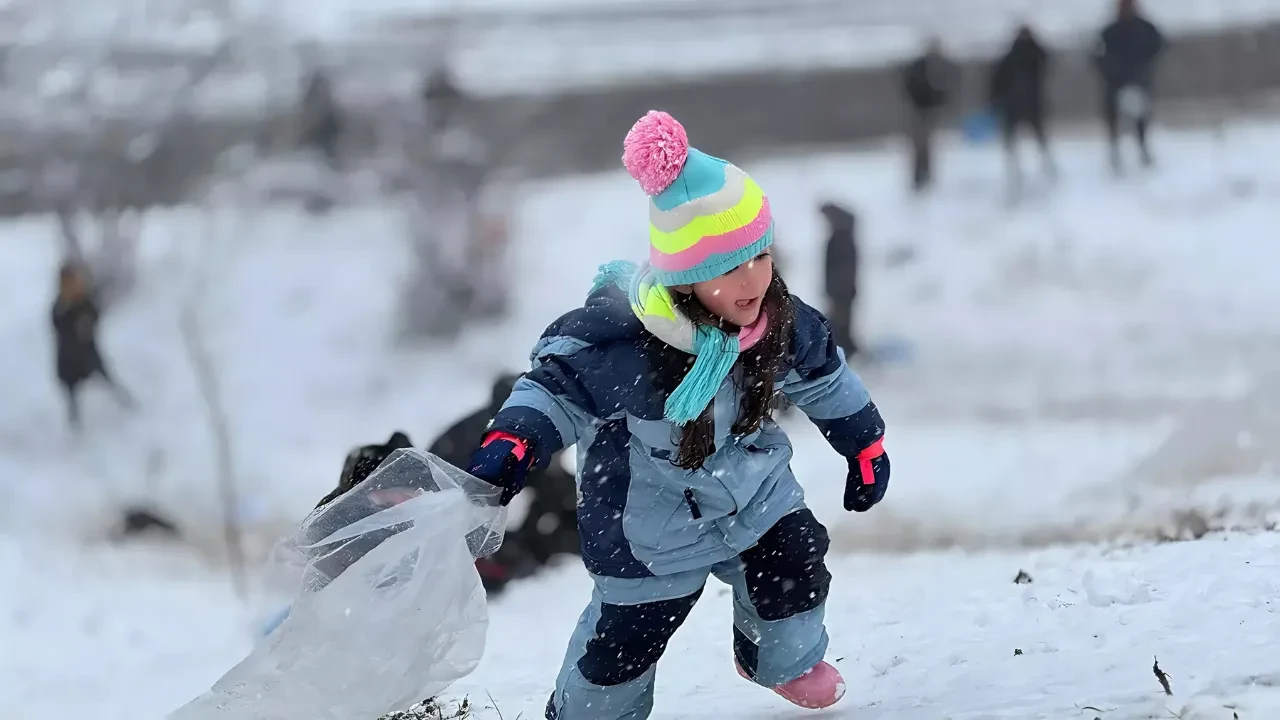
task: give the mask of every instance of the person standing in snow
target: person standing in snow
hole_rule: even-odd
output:
[[[912,189],[918,193],[927,189],[932,184],[934,175],[933,148],[933,137],[941,114],[950,101],[956,73],[955,65],[943,55],[941,41],[935,37],[930,42],[925,53],[907,66],[904,77],[904,90],[911,112],[909,135],[912,147]]]
[[[129,393],[109,373],[97,344],[99,312],[91,290],[87,270],[78,262],[70,260],[63,263],[59,272],[59,288],[51,312],[56,348],[56,375],[63,389],[68,423],[73,430],[78,431],[82,428],[78,396],[83,383],[96,377],[106,382],[121,405],[127,408],[133,407],[134,403]]]
[[[828,304],[828,313],[836,343],[849,356],[855,355],[859,350],[854,331],[855,305],[857,295],[858,255],[856,240],[856,216],[849,210],[833,203],[824,203],[819,209],[828,223],[829,233],[825,248],[824,267],[824,289]]]
[[[330,168],[337,169],[339,165],[339,147],[343,126],[330,78],[322,69],[315,69],[309,77],[300,109],[301,121],[300,141],[303,146],[312,148],[318,151]]]
[[[1151,93],[1154,80],[1156,62],[1166,45],[1164,37],[1157,27],[1140,12],[1136,0],[1118,0],[1117,18],[1103,29],[1094,52],[1094,58],[1102,80],[1104,114],[1108,133],[1111,165],[1116,174],[1123,171],[1119,148],[1120,127],[1122,122],[1132,123],[1144,168],[1154,163],[1148,142],[1148,131],[1151,114]]]
[[[845,692],[840,673],[823,659],[829,645],[823,616],[831,578],[824,561],[829,544],[827,531],[805,504],[803,490],[789,467],[793,446],[768,411],[776,386],[809,416],[848,463],[844,508],[864,512],[883,499],[891,468],[882,446],[884,423],[862,382],[848,366],[825,317],[788,292],[769,255],[774,233],[769,203],[760,187],[739,168],[690,147],[683,127],[667,113],[651,111],[634,125],[624,141],[624,164],[649,197],[649,264],[614,262],[603,266],[584,305],[550,324],[534,348],[533,368],[519,380],[467,467],[469,474],[502,488],[503,503],[520,492],[531,472],[547,467],[555,453],[578,444],[579,526],[584,561],[595,589],[571,639],[544,716],[553,720],[639,720],[651,715],[657,662],[713,575],[732,587],[734,600],[733,647],[738,673],[803,708],[833,706]]]
[[[1046,102],[1045,93],[1050,60],[1049,55],[1029,26],[1021,25],[1010,47],[994,66],[990,80],[990,103],[1001,124],[1008,169],[1008,180],[1011,197],[1017,198],[1022,188],[1022,174],[1017,152],[1017,133],[1024,126],[1030,129],[1040,150],[1045,174],[1050,178],[1056,177],[1056,168],[1049,147],[1046,129]]]
[[[421,96],[424,103],[429,133],[439,133],[445,131],[457,115],[466,98],[454,80],[448,65],[441,65],[433,70],[424,81]]]

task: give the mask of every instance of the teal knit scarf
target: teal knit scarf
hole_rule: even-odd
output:
[[[697,419],[711,403],[739,357],[741,350],[739,336],[728,334],[718,328],[694,322],[684,315],[675,304],[669,290],[657,282],[649,267],[626,261],[613,261],[600,267],[592,287],[592,293],[612,284],[626,291],[633,312],[647,330],[672,347],[695,356],[695,361],[685,377],[665,403],[664,417],[672,423],[682,425]]]

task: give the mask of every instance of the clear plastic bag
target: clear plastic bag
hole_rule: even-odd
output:
[[[506,509],[498,505],[500,490],[453,467],[431,454],[403,449],[352,490],[308,516],[293,535],[275,548],[274,563],[291,577],[298,591],[287,616],[236,666],[203,695],[170,715],[171,720],[370,720],[434,696],[474,669],[483,654],[488,620],[485,594],[473,561],[499,549],[506,521]]]

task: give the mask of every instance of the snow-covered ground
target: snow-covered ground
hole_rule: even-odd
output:
[[[832,718],[1162,718],[1166,710],[1195,718],[1269,717],[1278,707],[1276,534],[1280,470],[1264,466],[1276,453],[1245,453],[1246,436],[1274,437],[1277,427],[1256,411],[1280,397],[1280,387],[1254,385],[1280,354],[1280,286],[1273,281],[1280,172],[1268,159],[1280,145],[1280,127],[1242,124],[1220,138],[1192,132],[1159,135],[1157,172],[1110,179],[1101,146],[1092,138],[1062,141],[1060,187],[1036,187],[1023,207],[1005,209],[994,149],[950,146],[941,160],[942,187],[928,202],[909,199],[898,148],[758,163],[735,157],[766,187],[778,217],[780,259],[793,290],[815,303],[821,234],[815,206],[833,198],[859,209],[866,257],[864,325],[871,341],[908,344],[911,362],[864,369],[886,415],[896,475],[887,502],[865,516],[837,510],[843,463],[801,419],[793,422],[797,471],[834,539],[833,654],[849,681],[850,695]],[[104,391],[86,397],[87,437],[74,441],[64,431],[46,323],[57,259],[54,225],[45,218],[8,223],[0,231],[0,496],[0,718],[90,715],[101,720],[154,719],[204,689],[248,650],[258,616],[235,603],[228,578],[207,552],[220,534],[214,458],[196,385],[178,333],[179,311],[202,276],[210,282],[200,315],[232,423],[241,519],[260,539],[296,520],[332,485],[346,448],[403,427],[420,443],[484,400],[493,374],[520,366],[541,327],[582,298],[598,263],[643,254],[644,198],[620,173],[528,187],[518,208],[514,315],[500,326],[478,327],[451,348],[394,349],[390,333],[405,258],[394,213],[373,205],[312,219],[279,208],[204,216],[191,209],[157,214],[145,226],[143,282],[136,296],[108,316],[101,339],[117,373],[141,399],[137,413],[117,409]],[[570,626],[586,597],[583,571],[571,563],[495,602],[488,657],[456,690],[478,702],[478,717],[518,716],[539,717]],[[678,636],[662,667],[657,717],[787,717],[788,709],[732,674],[725,600],[713,591]],[[100,541],[113,506],[146,495],[180,518],[202,549],[111,548]],[[1150,669],[1153,655],[1171,675],[1175,696],[1164,697]],[[1199,542],[1146,546],[1149,538],[1202,536]],[[1030,586],[1012,583],[1019,568],[1033,576]]]
[[[849,696],[821,717],[898,720],[1058,720],[1065,718],[1223,720],[1277,717],[1280,712],[1280,660],[1274,652],[1280,611],[1280,534],[1211,536],[1198,542],[1126,549],[1075,547],[1033,552],[935,552],[905,556],[850,556],[835,558],[829,620],[832,659],[848,681]],[[196,695],[249,650],[248,630],[225,585],[188,562],[140,550],[70,554],[63,549],[17,549],[0,539],[4,586],[3,609],[0,637],[7,651],[0,660],[0,711],[5,718],[92,717],[98,720],[153,720]],[[580,568],[566,566],[518,587],[491,605],[489,648],[478,670],[450,691],[475,702],[477,719],[539,718],[567,639],[591,585]],[[731,616],[728,595],[714,581],[660,665],[655,718],[800,718],[808,715],[740,679],[733,670],[730,643]],[[1170,677],[1174,696],[1165,697],[1152,670],[1153,658]],[[1013,583],[1020,570],[1030,575],[1031,584]]]

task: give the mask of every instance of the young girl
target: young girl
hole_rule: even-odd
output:
[[[850,466],[843,503],[847,510],[866,511],[882,499],[891,468],[881,445],[884,422],[859,378],[849,369],[824,316],[788,293],[770,258],[773,229],[769,202],[758,185],[739,168],[689,147],[684,130],[670,115],[652,111],[635,124],[625,140],[624,164],[650,197],[650,262],[641,269],[615,262],[604,267],[584,307],[561,317],[546,330],[533,351],[533,368],[516,385],[469,464],[469,473],[503,487],[503,503],[520,491],[529,472],[569,445],[578,444],[579,524],[583,558],[596,586],[570,644],[546,712],[548,720],[638,720],[651,714],[656,663],[713,574],[734,589],[733,648],[739,674],[804,708],[830,707],[845,693],[841,675],[823,659],[828,645],[823,612],[831,577],[824,563],[828,534],[804,503],[803,492],[789,466],[792,444],[768,413],[776,387],[809,416]]]

